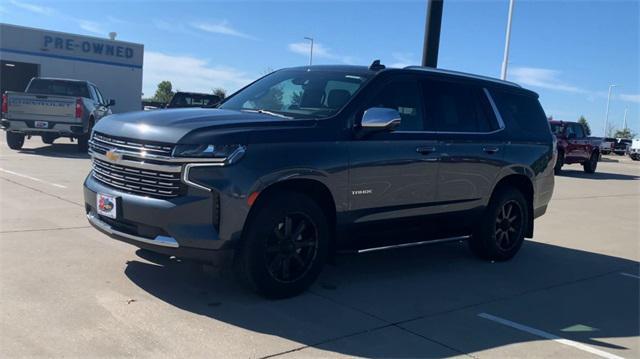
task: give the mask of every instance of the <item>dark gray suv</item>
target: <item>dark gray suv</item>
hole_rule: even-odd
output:
[[[489,260],[509,260],[520,248],[525,237],[533,237],[534,219],[544,214],[553,192],[556,145],[537,95],[512,83],[473,75],[423,68],[387,69],[375,62],[371,67],[343,66],[314,66],[280,70],[263,77],[226,99],[217,109],[183,109],[130,113],[106,117],[96,125],[89,145],[94,167],[83,185],[87,217],[93,226],[114,238],[154,252],[232,265],[250,286],[267,297],[286,297],[302,292],[316,279],[329,255],[344,250],[363,251],[441,241],[467,239],[473,252]]]

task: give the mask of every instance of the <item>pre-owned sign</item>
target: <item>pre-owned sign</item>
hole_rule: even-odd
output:
[[[48,49],[52,48],[74,52],[92,53],[98,55],[100,55],[123,58],[132,58],[134,54],[133,48],[126,46],[113,45],[95,41],[79,40],[72,38],[66,38],[49,35],[43,35],[43,48]]]

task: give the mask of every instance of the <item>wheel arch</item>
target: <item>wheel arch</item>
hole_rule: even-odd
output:
[[[327,217],[330,233],[330,250],[334,249],[335,245],[337,222],[337,214],[336,203],[331,191],[327,185],[318,179],[303,177],[297,178],[287,178],[272,182],[268,185],[262,187],[258,193],[257,197],[251,206],[242,232],[246,234],[246,228],[251,223],[253,218],[263,202],[267,200],[278,192],[290,191],[300,193],[309,197],[319,205]]]
[[[515,188],[523,194],[528,204],[529,217],[528,219],[527,230],[525,234],[526,238],[533,238],[534,220],[534,211],[533,207],[534,199],[534,189],[533,182],[529,176],[524,173],[512,173],[502,177],[496,184],[492,192],[490,201],[493,200],[494,196],[501,190],[505,188]]]

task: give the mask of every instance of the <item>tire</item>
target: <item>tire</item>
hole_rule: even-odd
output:
[[[94,125],[94,119],[90,117],[89,121],[89,125],[86,133],[78,137],[77,148],[78,152],[85,153],[89,152],[88,151],[88,142],[91,135],[92,129]]]
[[[58,137],[57,135],[51,134],[43,134],[41,137],[43,143],[48,144],[50,145],[54,143],[54,142]]]
[[[530,217],[529,205],[521,192],[514,188],[503,188],[494,194],[481,220],[468,243],[470,248],[474,254],[483,259],[498,261],[505,261],[511,259],[519,250],[523,243]]]
[[[236,270],[241,279],[255,291],[268,298],[275,299],[291,297],[303,292],[316,280],[322,269],[326,260],[328,250],[330,230],[326,216],[318,204],[306,195],[295,192],[285,191],[268,195],[257,203],[246,227],[240,252],[236,260]]]
[[[582,164],[584,172],[586,173],[590,173],[590,174],[595,172],[597,167],[599,156],[598,152],[593,152],[591,155],[590,159]]]
[[[554,167],[554,174],[558,175],[559,174],[560,174],[562,166],[564,165],[565,159],[564,152],[562,151],[558,151],[557,159],[555,164]]]
[[[634,155],[632,155],[630,156],[633,161],[639,161],[640,159],[640,155],[636,154]]]
[[[25,139],[25,135],[20,133],[13,132],[7,131],[6,134],[6,140],[8,145],[10,149],[15,150],[19,150],[23,147]]]

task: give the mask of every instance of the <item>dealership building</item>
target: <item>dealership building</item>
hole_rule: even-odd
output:
[[[32,77],[46,77],[65,78],[89,81],[96,84],[106,99],[115,99],[116,105],[112,107],[113,113],[132,111],[141,109],[143,55],[144,45],[105,38],[92,37],[0,23],[0,91],[23,91]]]

